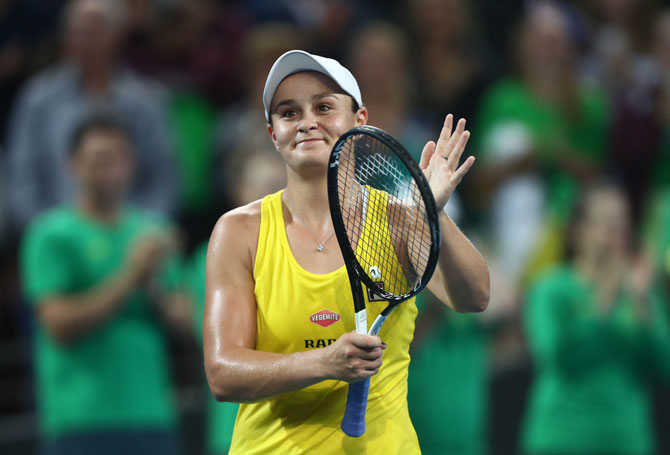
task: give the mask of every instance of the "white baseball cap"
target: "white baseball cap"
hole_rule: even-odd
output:
[[[292,50],[287,52],[278,58],[273,65],[268,75],[263,94],[263,102],[265,110],[266,120],[269,121],[271,104],[277,88],[282,81],[288,76],[301,71],[315,71],[324,74],[336,82],[344,92],[352,96],[359,106],[362,106],[362,102],[360,90],[356,80],[351,72],[334,59],[313,55],[301,50]]]

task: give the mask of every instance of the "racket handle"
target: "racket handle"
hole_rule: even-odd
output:
[[[370,378],[366,378],[365,380],[349,384],[345,413],[341,424],[341,428],[346,435],[352,437],[359,437],[365,433],[366,429],[366,411],[368,399],[368,394],[370,382]]]

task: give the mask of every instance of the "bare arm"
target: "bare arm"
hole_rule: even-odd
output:
[[[337,379],[353,382],[376,374],[381,366],[382,343],[379,337],[349,333],[344,334],[333,344],[325,348],[310,351],[285,354],[259,351],[255,350],[257,307],[254,294],[253,263],[260,221],[260,201],[233,211],[220,218],[212,234],[207,255],[205,308],[203,326],[204,355],[206,373],[211,392],[218,401],[251,402],[303,388],[327,379]]]
[[[489,299],[489,274],[487,265],[478,251],[447,215],[443,211],[439,216],[442,241],[438,262],[434,275],[427,287],[437,298],[457,312],[477,312],[486,309]]]
[[[460,312],[474,312],[483,311],[488,305],[490,289],[490,280],[488,267],[479,252],[444,212],[444,207],[456,187],[474,163],[474,157],[467,158],[459,168],[459,161],[469,137],[469,132],[465,130],[465,121],[461,118],[452,134],[453,117],[449,114],[446,119],[444,126],[437,143],[429,142],[423,149],[420,165],[430,184],[439,212],[439,218],[442,240],[437,267],[428,287],[435,296],[454,310]]]

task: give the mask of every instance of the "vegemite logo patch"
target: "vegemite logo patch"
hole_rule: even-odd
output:
[[[340,320],[340,314],[332,312],[328,310],[322,310],[310,316],[310,321],[323,327],[327,327],[331,325]]]

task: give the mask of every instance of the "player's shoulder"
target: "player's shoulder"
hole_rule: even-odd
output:
[[[261,219],[262,203],[261,199],[228,211],[219,218],[210,237],[209,248],[210,251],[218,251],[227,257],[230,255],[243,257],[245,260],[253,257],[259,234]]]
[[[227,212],[221,216],[217,222],[217,225],[215,229],[222,229],[242,234],[249,231],[249,229],[260,227],[262,204],[262,199],[260,199],[234,209]]]

